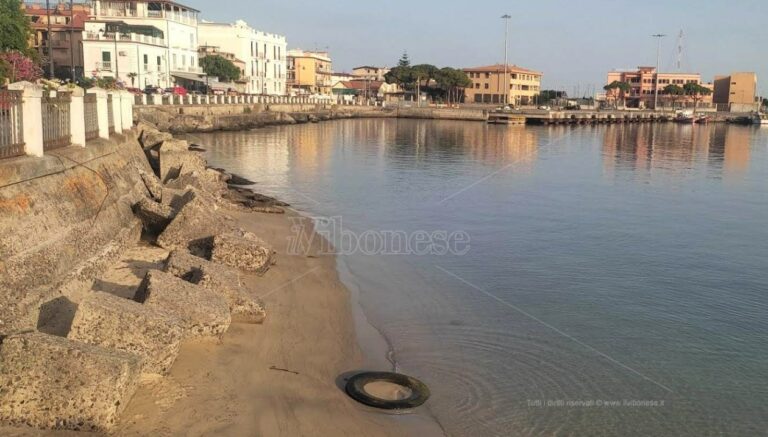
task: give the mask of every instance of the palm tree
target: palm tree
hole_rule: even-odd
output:
[[[135,79],[136,79],[138,75],[134,72],[131,72],[126,75],[130,78],[132,87],[135,87]]]

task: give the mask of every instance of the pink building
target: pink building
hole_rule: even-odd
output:
[[[655,88],[657,76],[655,67],[640,67],[633,71],[613,71],[608,73],[608,85],[614,81],[625,82],[631,85],[631,91],[626,95],[620,95],[618,90],[607,91],[606,97],[610,100],[621,98],[625,100],[627,107],[638,108],[654,108]],[[664,88],[670,85],[677,85],[681,87],[688,83],[696,83],[713,90],[713,84],[702,83],[700,73],[658,73],[659,107],[672,107],[673,103],[677,107],[693,107],[694,101],[692,96],[673,96],[664,92]],[[712,107],[712,94],[701,97],[697,107],[704,108]]]

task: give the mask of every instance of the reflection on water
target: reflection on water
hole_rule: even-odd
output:
[[[451,435],[764,435],[768,425],[768,328],[765,318],[768,302],[767,244],[768,230],[768,130],[724,125],[654,125],[510,128],[466,122],[395,120],[351,120],[311,125],[269,128],[251,132],[202,135],[192,138],[209,149],[208,160],[257,181],[259,190],[281,197],[314,215],[341,216],[350,230],[460,230],[470,233],[473,248],[467,256],[344,256],[339,259],[343,280],[359,291],[366,316],[389,338],[401,369],[427,381],[434,394],[428,405]]]
[[[696,167],[707,166],[708,170],[707,175],[711,177],[737,178],[744,174],[749,167],[751,141],[755,130],[749,128],[719,124],[711,124],[702,126],[684,125],[668,125],[641,124],[626,126],[611,125],[605,129],[603,150],[605,171],[610,174],[615,174],[616,170],[633,172],[638,177],[650,178],[655,170],[682,177],[695,172]]]

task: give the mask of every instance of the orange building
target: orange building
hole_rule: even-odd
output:
[[[660,108],[667,107],[691,107],[695,104],[692,96],[678,96],[670,95],[664,92],[664,88],[670,85],[676,85],[683,87],[688,83],[695,83],[707,87],[712,91],[714,87],[712,84],[703,83],[699,73],[656,73],[656,67],[638,67],[638,70],[626,71],[613,71],[608,73],[607,85],[615,81],[628,83],[632,88],[628,94],[621,93],[617,90],[608,91],[606,96],[610,101],[619,98],[625,101],[626,107],[637,108],[654,108],[657,78],[658,81],[659,96],[658,100]],[[712,93],[706,96],[702,96],[697,106],[701,108],[712,107]]]
[[[30,20],[32,31],[30,38],[30,47],[34,48],[45,61],[43,67],[46,71],[51,66],[47,61],[49,55],[53,57],[54,76],[63,79],[71,78],[74,67],[75,77],[83,77],[82,35],[84,30],[84,24],[90,13],[90,5],[86,3],[74,3],[70,9],[70,2],[51,3],[49,12],[44,3],[24,3],[25,14]],[[50,41],[52,47],[48,47],[48,34],[49,26],[51,34]]]

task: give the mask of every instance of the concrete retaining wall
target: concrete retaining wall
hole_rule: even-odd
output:
[[[475,121],[487,121],[487,112],[471,109],[466,110],[430,108],[385,108],[370,106],[354,106],[279,104],[264,105],[171,106],[140,106],[135,108],[135,116],[137,120],[142,119],[155,124],[160,130],[179,133],[207,132],[221,130],[243,130],[270,125],[291,124],[313,121],[353,118],[404,118]]]
[[[146,190],[137,170],[151,171],[141,148],[130,131],[126,136],[113,135],[111,140],[98,140],[85,147],[69,147],[48,152],[41,158],[24,157],[0,161],[0,336],[33,328],[38,324],[40,306],[53,299],[90,287],[92,281],[126,246],[136,244],[142,227],[131,211],[131,206],[143,196]]]

